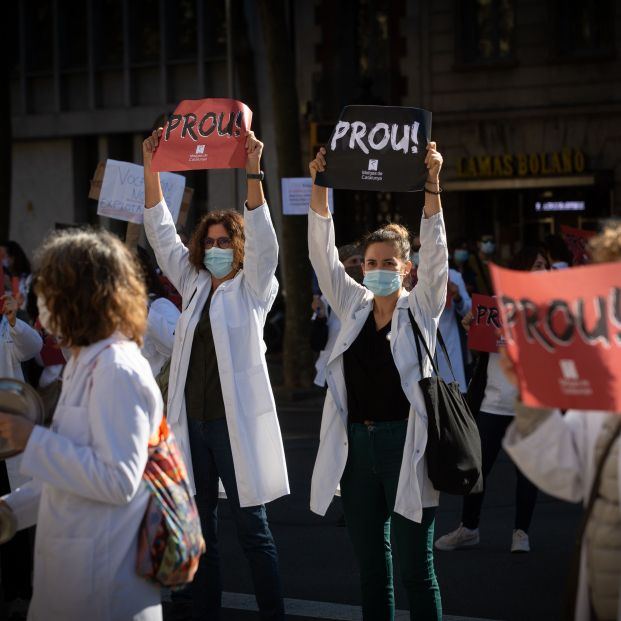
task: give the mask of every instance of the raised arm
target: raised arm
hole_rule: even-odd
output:
[[[246,167],[247,179],[247,197],[244,216],[245,232],[244,266],[243,270],[247,284],[257,297],[264,302],[272,300],[277,291],[278,284],[274,276],[278,263],[278,242],[264,194],[260,177],[261,173],[261,157],[264,144],[255,137],[254,132],[250,131],[246,137],[247,163]]]
[[[182,295],[185,289],[184,284],[196,272],[189,261],[189,252],[177,234],[174,222],[165,202],[158,173],[151,170],[152,157],[161,137],[163,128],[159,128],[150,135],[143,143],[143,155],[145,194],[144,227],[148,240],[155,253],[158,264],[164,273]]]
[[[348,276],[339,258],[335,242],[335,235],[333,223],[328,204],[328,189],[314,184],[317,172],[323,172],[326,168],[325,149],[321,148],[316,157],[309,165],[310,172],[313,182],[311,194],[311,203],[308,218],[308,235],[309,257],[318,279],[319,285],[329,304],[339,317],[346,317],[350,308],[363,302],[368,293],[367,289]]]
[[[417,272],[418,282],[410,294],[410,305],[415,300],[422,311],[433,317],[439,317],[445,305],[448,279],[448,254],[446,234],[441,205],[439,178],[442,165],[442,157],[436,149],[436,143],[432,142],[427,145],[427,155],[425,160],[428,170],[428,177],[425,186],[425,201],[423,217],[421,221],[420,232],[421,245],[419,266]]]

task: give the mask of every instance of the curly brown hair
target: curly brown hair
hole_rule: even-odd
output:
[[[600,234],[590,239],[588,245],[588,250],[594,263],[612,262],[621,261],[621,222],[614,221],[608,224]]]
[[[408,261],[410,258],[411,245],[410,247],[410,234],[407,228],[402,225],[394,223],[389,223],[370,233],[363,239],[364,255],[368,248],[373,244],[386,242],[393,243],[397,252],[397,256],[404,261]]]
[[[238,212],[233,210],[221,210],[207,213],[199,222],[189,242],[189,261],[197,270],[206,269],[203,262],[205,250],[205,241],[210,226],[218,224],[222,224],[226,230],[231,240],[231,245],[234,251],[233,268],[238,270],[243,266],[245,237],[243,216]]]
[[[107,338],[117,331],[141,346],[147,318],[147,297],[141,269],[134,256],[120,240],[106,230],[82,229],[70,229],[50,234],[36,254],[34,287],[35,293],[43,298],[51,316],[51,329],[64,347],[78,347],[87,346]]]

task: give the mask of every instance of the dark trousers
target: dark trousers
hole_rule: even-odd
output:
[[[349,451],[346,466],[341,481],[341,492],[346,524],[360,568],[363,616],[364,621],[393,621],[395,607],[394,598],[391,532],[403,582],[409,600],[410,618],[422,621],[440,621],[442,617],[441,597],[434,567],[433,542],[435,508],[424,508],[422,524],[418,524],[394,512],[394,508],[407,426],[407,420],[366,425],[354,423],[349,425]]]
[[[477,423],[481,439],[482,457],[482,467],[484,482],[483,492],[476,494],[470,494],[464,497],[462,513],[462,522],[465,527],[471,529],[476,529],[479,525],[481,510],[484,498],[486,479],[498,456],[506,430],[513,420],[512,416],[497,415],[480,412],[477,417]],[[528,532],[538,492],[537,488],[516,468],[517,478],[515,500],[515,517],[514,528]]]
[[[31,580],[32,570],[32,549],[31,542],[34,528],[19,531],[10,541],[0,546],[0,571],[2,582],[2,592],[5,602],[10,602],[18,598],[29,600],[32,594]],[[5,462],[3,460],[0,464],[0,496],[7,494],[11,491]]]
[[[236,528],[239,542],[250,565],[256,598],[262,620],[284,620],[284,606],[276,547],[268,523],[264,505],[240,508],[228,429],[225,418],[212,421],[201,421],[188,418],[189,433],[196,490],[196,500],[207,551],[201,558],[198,570],[189,591],[192,601],[192,619],[216,621],[220,616],[222,586],[221,581],[217,533],[218,497],[218,478],[222,481]],[[173,594],[173,601],[183,600],[188,593]]]

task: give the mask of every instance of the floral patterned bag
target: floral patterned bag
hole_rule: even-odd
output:
[[[189,482],[186,469],[173,435],[164,417],[158,431],[149,443],[149,456],[143,477],[151,493],[146,512],[140,527],[137,557],[137,573],[149,581],[174,589],[181,588],[192,580],[198,568],[199,560],[205,549],[198,512]]]

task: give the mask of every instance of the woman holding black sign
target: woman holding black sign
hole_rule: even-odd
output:
[[[402,578],[409,599],[411,619],[442,619],[440,592],[434,570],[433,541],[435,510],[440,497],[428,478],[425,454],[427,439],[427,413],[418,381],[431,370],[420,369],[408,309],[412,312],[431,350],[435,349],[437,325],[445,303],[448,273],[448,252],[440,199],[439,175],[443,160],[432,141],[427,147],[424,215],[420,227],[420,263],[417,286],[409,294],[403,287],[403,279],[411,270],[409,234],[403,226],[389,223],[366,237],[364,251],[364,287],[348,276],[338,258],[333,224],[328,207],[328,189],[313,184],[309,225],[309,254],[321,288],[328,301],[342,319],[342,327],[327,368],[328,391],[323,413],[319,450],[312,479],[311,510],[324,515],[340,483],[346,523],[360,567],[364,619],[378,621],[394,619],[394,597],[390,535],[392,527]],[[312,178],[327,168],[324,148],[309,165]]]
[[[182,312],[176,326],[170,369],[167,410],[168,421],[182,449],[196,489],[196,499],[207,549],[193,583],[190,595],[193,618],[218,618],[221,602],[221,584],[217,535],[218,479],[222,481],[241,545],[249,562],[261,619],[284,620],[284,610],[277,552],[267,519],[265,503],[289,493],[284,450],[264,353],[263,333],[265,321],[279,288],[274,274],[278,263],[278,243],[263,192],[260,165],[263,144],[250,131],[245,138],[247,157],[247,197],[243,216],[236,210],[209,212],[199,222],[187,247],[181,242],[163,196],[158,174],[151,169],[152,157],[162,134],[161,127],[143,142],[145,186],[145,230],[160,267],[182,296]]]

